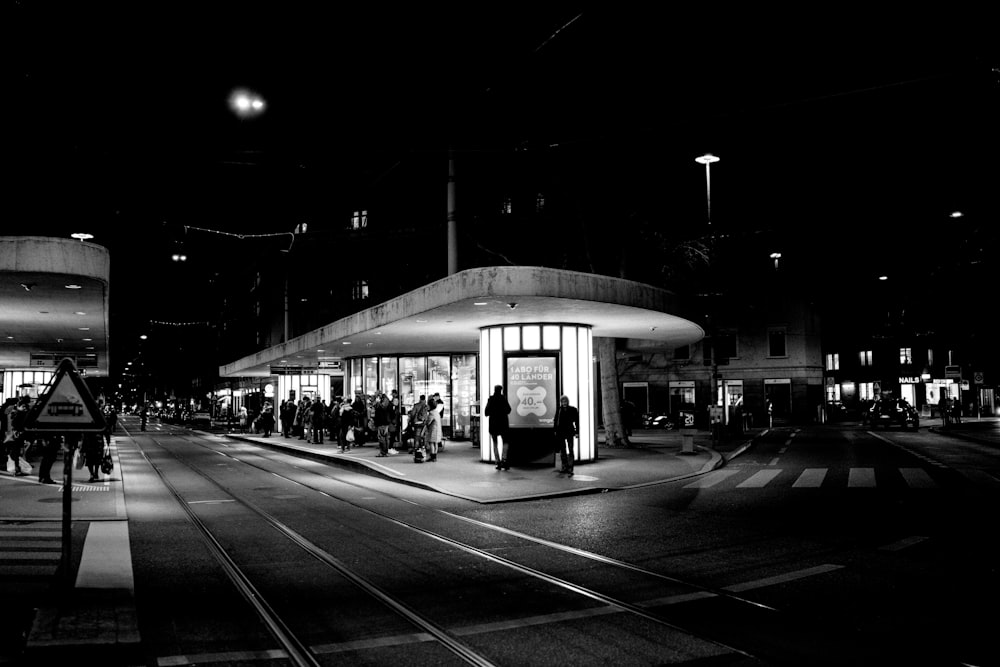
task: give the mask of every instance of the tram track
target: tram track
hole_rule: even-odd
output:
[[[755,617],[749,626],[762,627],[783,616],[780,610],[731,591],[709,587],[575,547],[540,538],[427,505],[330,474],[282,460],[281,464],[304,474],[318,476],[315,484],[274,472],[274,458],[256,454],[263,462],[253,462],[250,457],[220,451],[197,438],[184,438],[186,442],[335,501],[455,550],[482,559],[606,607],[613,613],[630,615],[714,646],[721,651],[751,662],[763,661],[754,650],[721,640],[699,629],[671,620],[656,602],[628,600],[554,574],[545,569],[572,570],[573,566],[557,560],[560,567],[537,567],[418,524],[356,501],[345,493],[339,494],[322,487],[330,482],[371,493],[436,516],[530,544],[546,551],[546,560],[552,561],[552,554],[586,561],[614,571],[607,579],[616,580],[626,574],[644,579],[643,588],[657,590],[664,586],[672,587],[668,596],[652,596],[652,600],[668,598],[679,601],[714,599],[726,605],[731,615],[736,607]],[[450,632],[394,596],[250,500],[239,497],[152,437],[156,445],[209,482],[216,485],[299,547],[440,643],[467,664],[492,664],[489,659],[468,647]],[[265,623],[277,640],[291,656],[302,651],[293,638],[284,637],[284,625],[279,617]],[[247,586],[243,597],[258,599],[259,595]],[[257,613],[270,619],[273,611],[262,606]],[[189,513],[204,532],[211,533],[186,506]],[[313,664],[307,648],[300,664]],[[241,573],[234,573],[234,585],[243,586]],[[181,495],[173,493],[180,504],[187,505]]]

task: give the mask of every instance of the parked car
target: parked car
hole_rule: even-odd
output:
[[[195,412],[190,414],[189,422],[192,426],[208,428],[211,426],[211,417],[210,413],[206,411],[207,412]]]
[[[642,416],[642,424],[644,428],[651,428],[671,430],[675,427],[674,421],[667,415],[659,413],[647,413]]]
[[[916,431],[919,427],[919,414],[916,409],[905,400],[899,398],[881,399],[874,402],[868,411],[866,422],[871,429],[896,426],[903,428],[912,428]]]

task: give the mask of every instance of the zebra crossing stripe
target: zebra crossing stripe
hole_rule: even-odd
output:
[[[768,470],[763,470],[756,473],[743,482],[737,485],[737,488],[760,488],[766,485],[770,482],[783,471],[780,469],[770,469]]]
[[[898,470],[907,483],[912,488],[932,488],[937,487],[935,483],[925,470],[921,468],[902,468]]]
[[[827,470],[823,468],[806,468],[799,476],[793,484],[793,488],[819,488],[822,484],[827,474]]]
[[[848,487],[855,488],[870,488],[876,486],[874,468],[852,468],[849,470]]]
[[[724,470],[716,470],[707,474],[684,486],[683,488],[708,488],[723,481],[729,477],[739,472],[738,470]]]

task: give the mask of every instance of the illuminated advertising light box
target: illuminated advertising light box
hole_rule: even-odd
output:
[[[509,418],[510,428],[553,428],[557,406],[557,357],[553,356],[512,356],[506,358],[507,374],[507,396],[512,408]]]

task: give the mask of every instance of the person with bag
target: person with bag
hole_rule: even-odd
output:
[[[504,469],[509,470],[508,457],[508,440],[510,405],[503,393],[503,385],[495,385],[493,394],[488,400],[483,415],[490,419],[488,428],[491,439],[493,452],[496,463],[496,470]]]
[[[339,422],[339,443],[341,452],[347,452],[355,443],[354,425],[355,421],[354,411],[351,404],[345,400],[341,406],[341,412]]]
[[[579,414],[577,408],[570,406],[568,397],[564,395],[560,398],[560,406],[557,411],[554,421],[554,430],[559,445],[562,467],[559,472],[574,475],[574,440],[579,431]]]
[[[96,482],[100,480],[98,475],[104,454],[104,448],[100,439],[96,433],[83,433],[80,455],[84,462],[90,473],[89,482]]]

